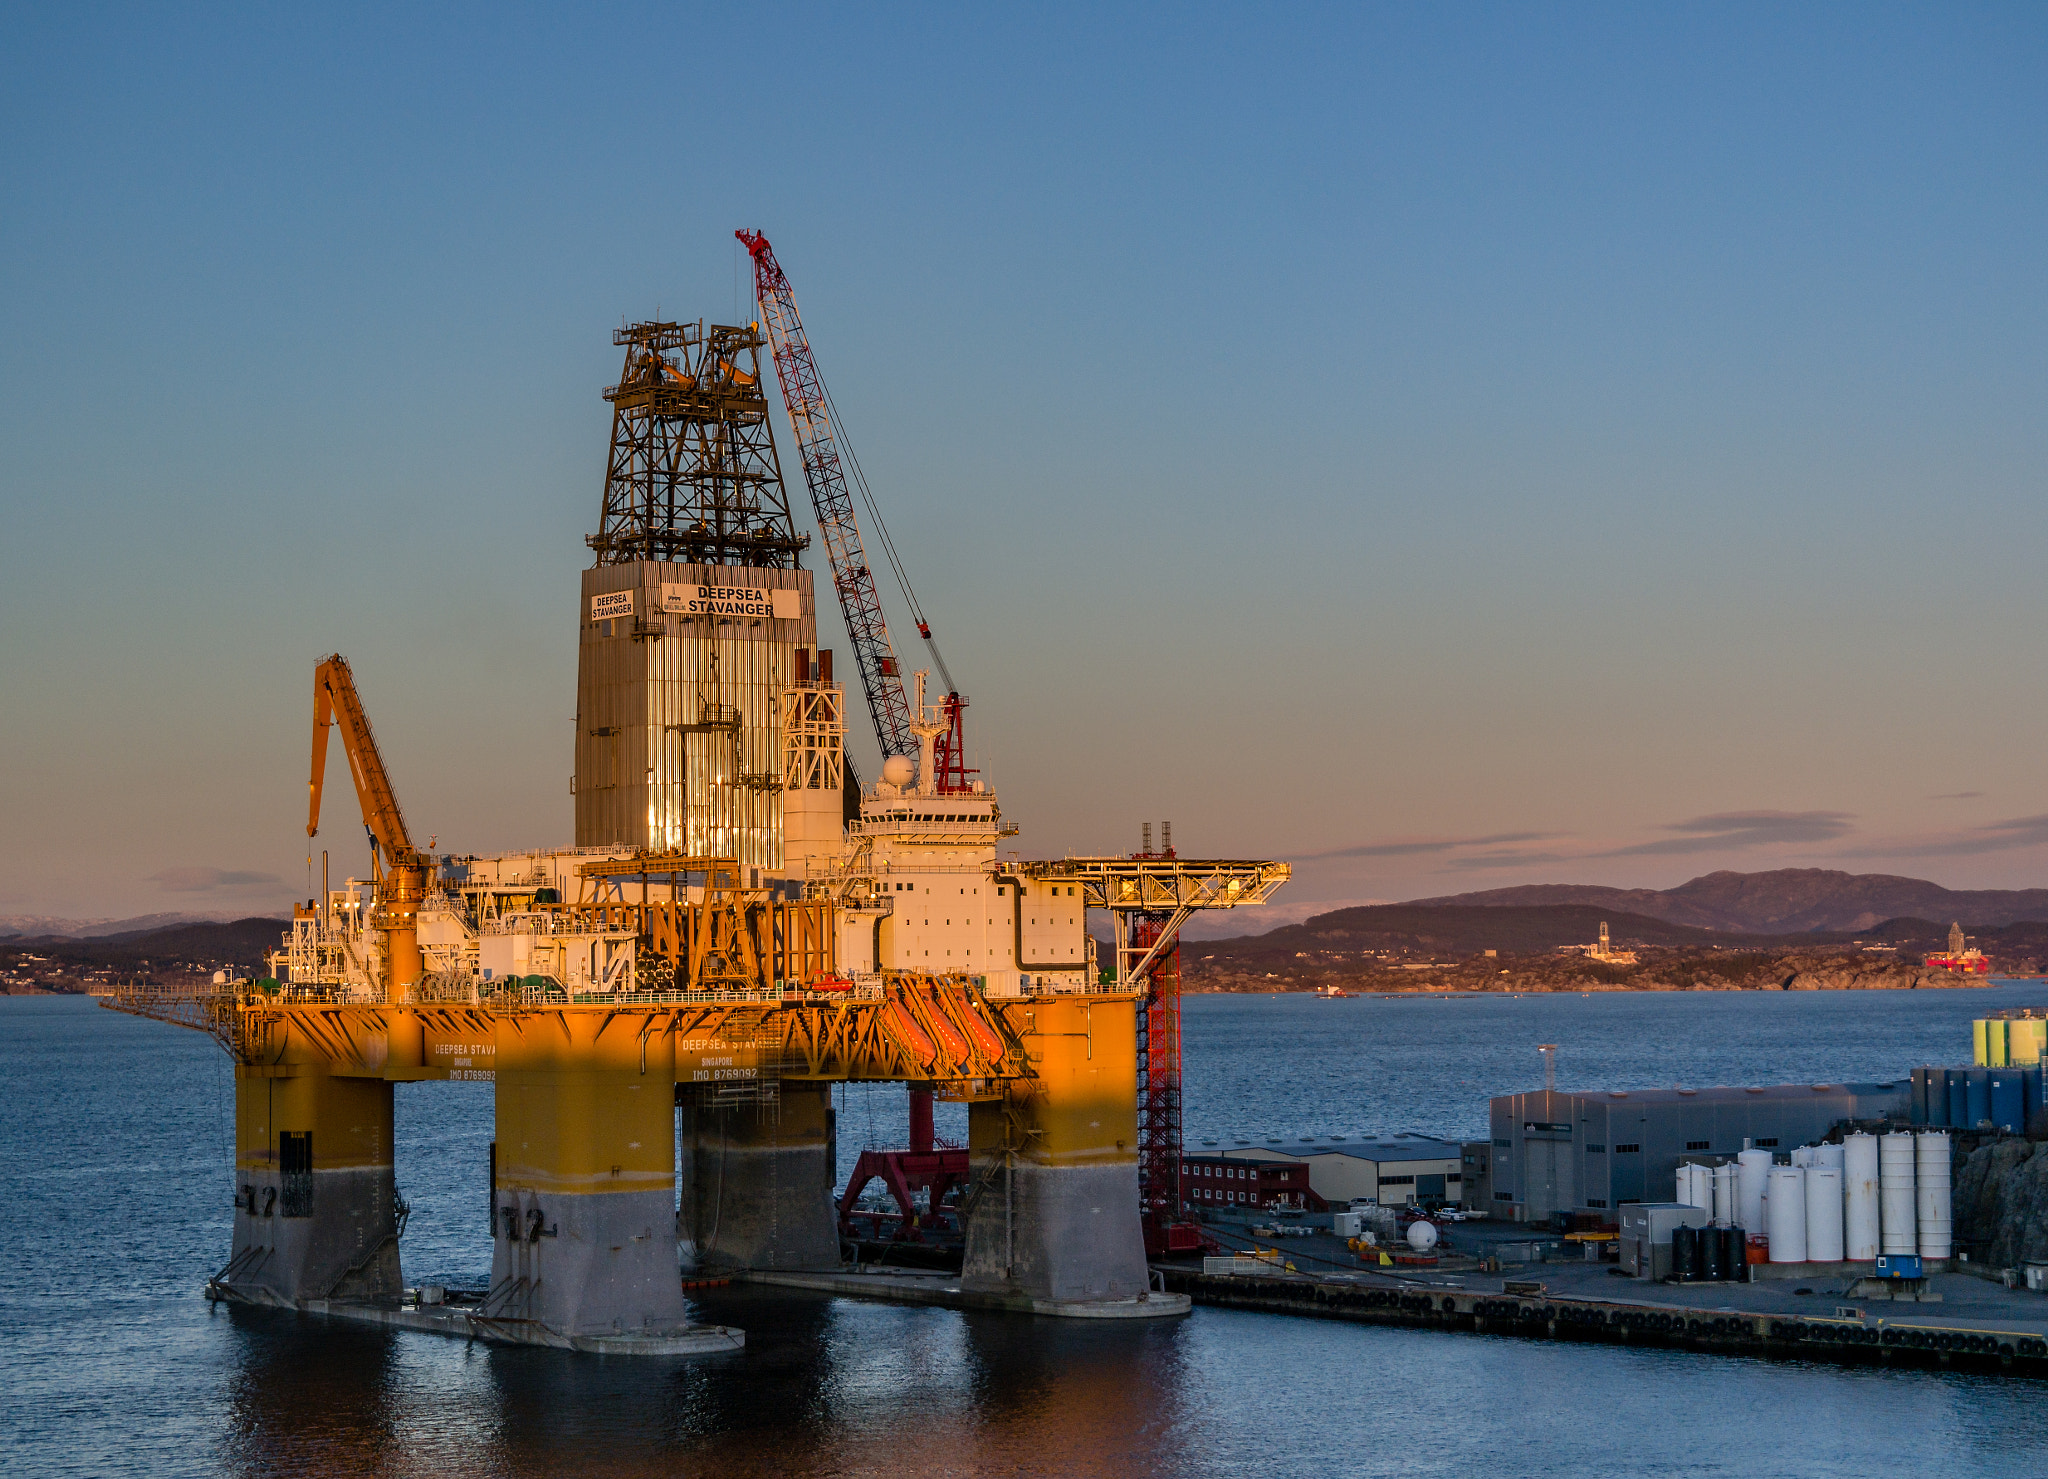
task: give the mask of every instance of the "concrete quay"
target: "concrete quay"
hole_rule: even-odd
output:
[[[1957,1273],[1935,1275],[1927,1281],[1940,1303],[1892,1303],[1848,1299],[1844,1280],[1670,1285],[1614,1277],[1606,1264],[1560,1262],[1532,1266],[1503,1276],[1443,1270],[1288,1273],[1206,1275],[1189,1265],[1154,1265],[1167,1287],[1200,1305],[1408,1327],[1538,1338],[1665,1346],[1728,1355],[1976,1368],[2048,1379],[2048,1298]]]

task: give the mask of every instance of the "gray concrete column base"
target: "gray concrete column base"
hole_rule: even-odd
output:
[[[1056,1167],[1020,1162],[1008,1174],[1000,1164],[981,1170],[981,1189],[966,1217],[964,1263],[960,1286],[964,1292],[1018,1297],[1038,1304],[1134,1300],[1150,1290],[1139,1213],[1136,1163],[1102,1166]]]
[[[680,1207],[676,1217],[678,1259],[686,1271],[717,1273],[748,1269],[822,1269],[836,1267],[840,1260],[836,1221],[831,1198],[833,1174],[827,1142],[821,1130],[807,1125],[784,1133],[771,1109],[750,1105],[716,1108],[685,1105],[681,1108]]]
[[[497,1192],[491,1289],[476,1320],[502,1339],[535,1344],[571,1344],[584,1337],[634,1336],[675,1332],[685,1328],[685,1309],[675,1261],[672,1194],[667,1190],[570,1195],[501,1185]]]
[[[310,1216],[285,1217],[280,1174],[273,1170],[237,1172],[232,1257],[211,1282],[222,1294],[249,1302],[295,1306],[307,1301],[341,1298],[368,1304],[397,1304],[403,1293],[395,1214],[395,1181],[391,1167],[314,1171]]]

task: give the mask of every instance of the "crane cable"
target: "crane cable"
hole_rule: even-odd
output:
[[[825,377],[819,371],[817,376],[838,448],[852,472],[854,482],[868,511],[882,548],[921,636],[931,654],[948,695],[957,691],[900,559],[846,432],[846,424],[837,409]],[[815,350],[811,355],[815,369]]]

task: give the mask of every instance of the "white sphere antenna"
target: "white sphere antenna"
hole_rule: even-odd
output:
[[[881,771],[881,778],[883,782],[900,789],[909,785],[916,775],[916,766],[909,757],[898,755],[886,758]]]

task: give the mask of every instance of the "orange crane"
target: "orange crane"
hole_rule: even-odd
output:
[[[319,662],[315,674],[308,838],[318,834],[329,727],[339,727],[372,850],[374,904],[370,924],[384,934],[387,996],[393,1003],[407,1000],[425,972],[417,935],[417,914],[433,864],[432,857],[411,845],[399,806],[345,658],[336,653]]]

